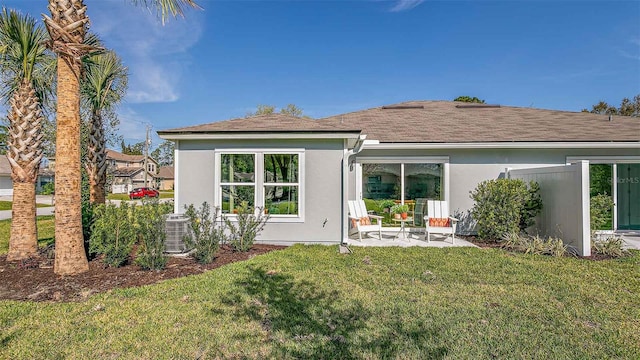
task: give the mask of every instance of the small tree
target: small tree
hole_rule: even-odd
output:
[[[184,236],[184,241],[189,248],[196,249],[192,256],[200,263],[212,263],[219,248],[220,243],[225,241],[225,227],[223,222],[218,223],[216,220],[219,215],[219,208],[215,207],[213,217],[211,215],[211,207],[207,202],[203,202],[199,210],[192,205],[186,206],[186,210],[185,214],[189,219],[190,230],[188,234]]]
[[[243,205],[237,208],[237,216],[235,217],[237,221],[232,221],[230,218],[226,217],[224,221],[230,233],[229,240],[229,244],[237,251],[248,251],[252,246],[259,233],[263,230],[270,215],[265,215],[263,209],[259,207],[257,208],[250,207],[244,203]],[[258,215],[254,215],[257,209]]]
[[[534,224],[534,219],[540,212],[542,208],[542,203],[539,193],[539,187],[537,183],[531,182],[528,187],[524,181],[517,179],[498,179],[485,181],[479,184],[475,190],[471,192],[471,197],[475,202],[472,210],[472,214],[478,225],[478,235],[483,239],[491,239],[497,241],[503,238],[504,234],[523,231],[528,227]]]

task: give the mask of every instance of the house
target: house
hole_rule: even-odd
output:
[[[544,206],[536,230],[542,234],[559,236],[584,256],[590,253],[589,214],[589,164],[609,164],[612,168],[612,190],[615,198],[614,229],[640,229],[640,118],[446,101],[411,101],[313,120],[294,118],[279,114],[266,115],[161,131],[160,137],[176,141],[175,207],[177,212],[186,205],[207,202],[222,207],[223,213],[230,212],[235,203],[244,201],[265,208],[275,205],[291,204],[284,213],[273,214],[260,239],[265,242],[280,243],[310,242],[338,243],[348,236],[347,199],[390,198],[407,203],[423,197],[447,200],[453,212],[464,220],[459,226],[460,233],[473,233],[475,224],[469,214],[473,203],[468,194],[482,181],[504,177],[514,177],[540,182]]]
[[[156,176],[156,187],[160,190],[174,190],[174,166],[160,166],[158,172]]]
[[[11,166],[6,155],[0,155],[0,196],[13,196],[13,183],[11,175]],[[41,164],[36,182],[36,193],[40,193],[45,185],[48,183],[53,183],[54,179],[54,171],[52,166],[53,162],[52,160],[48,161],[45,161]]]
[[[8,160],[6,155],[0,155],[0,196],[13,196],[13,184],[11,176],[11,166]]]
[[[152,157],[147,157],[147,168],[145,172],[145,155],[133,155],[123,154],[113,150],[107,150],[108,175],[113,176],[112,187],[112,193],[127,193],[136,187],[153,186],[156,184],[156,177],[158,169],[158,164]]]

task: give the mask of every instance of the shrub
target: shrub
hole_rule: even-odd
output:
[[[135,208],[130,206],[124,201],[119,207],[114,204],[101,205],[95,206],[95,220],[93,224],[93,230],[90,236],[89,252],[93,254],[104,254],[104,262],[110,266],[118,267],[125,264],[130,254],[136,239],[135,218]]]
[[[40,192],[41,195],[51,195],[53,194],[55,189],[55,185],[54,182],[50,182],[45,184],[44,184]]]
[[[505,248],[530,254],[543,255],[548,255],[556,257],[564,256],[567,252],[567,247],[561,239],[552,237],[544,238],[537,236],[532,237],[527,235],[512,232],[508,233],[505,233],[502,238],[503,246]]]
[[[389,209],[395,205],[395,201],[390,199],[387,199],[379,201],[379,208],[382,210]]]
[[[382,202],[371,199],[364,198],[363,200],[368,211],[373,211],[377,214],[380,214],[384,208],[380,207],[381,203]]]
[[[475,201],[472,211],[473,218],[477,221],[479,238],[499,241],[505,233],[519,233],[534,224],[534,219],[540,212],[542,208],[542,202],[540,197],[538,184],[531,182],[528,187],[524,181],[517,179],[498,179],[485,181],[479,184],[475,190],[471,192],[471,198]]]
[[[610,236],[604,239],[593,239],[592,244],[592,251],[597,254],[616,258],[625,256],[629,253],[624,247],[624,241],[621,237],[615,236]]]
[[[590,219],[591,217],[590,226],[591,230],[600,230],[604,229],[606,225],[611,223],[612,219],[612,209],[614,205],[612,197],[609,195],[603,194],[599,194],[594,196],[590,198]]]
[[[213,217],[211,215],[211,208],[209,204],[204,202],[198,210],[192,204],[187,207],[185,215],[189,218],[190,232],[184,236],[184,240],[188,247],[196,250],[192,255],[199,263],[210,263],[214,260],[220,244],[225,241],[225,228],[224,223],[219,223],[215,220],[219,217],[219,208],[215,207]]]
[[[166,206],[162,206],[157,199],[152,200],[143,201],[143,205],[136,208],[137,226],[139,242],[138,252],[136,258],[136,264],[145,269],[161,269],[165,267],[167,261],[167,257],[164,253],[165,247],[166,232],[165,227],[167,210]]]
[[[85,253],[88,259],[92,258],[90,250],[90,240],[92,232],[94,221],[94,214],[95,206],[88,202],[83,201],[81,205],[82,226],[84,243]]]
[[[236,221],[232,221],[231,217],[225,217],[224,221],[230,233],[228,240],[230,245],[237,251],[248,251],[252,246],[259,233],[262,231],[269,217],[268,213],[265,215],[262,208],[255,208],[243,204],[242,206],[237,208],[238,210],[237,216],[234,217]],[[254,215],[257,209],[258,215]]]

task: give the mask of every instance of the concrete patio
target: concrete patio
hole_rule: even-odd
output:
[[[425,235],[424,231],[407,230],[407,237],[405,238],[399,233],[400,229],[383,229],[382,239],[378,239],[378,233],[374,232],[363,234],[361,242],[356,234],[351,235],[347,241],[347,245],[354,246],[388,247],[392,246],[403,247],[436,247],[440,248],[449,247],[478,247],[472,243],[458,237],[455,238],[455,242],[453,245],[451,238],[432,233],[430,242],[425,241]]]

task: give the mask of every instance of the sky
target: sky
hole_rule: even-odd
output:
[[[125,101],[119,106],[120,132],[128,144],[144,140],[146,124],[153,126],[153,147],[161,143],[154,131],[243,117],[262,103],[282,108],[291,103],[303,109],[306,115],[318,118],[411,100],[451,100],[460,95],[476,96],[491,104],[575,111],[587,108],[601,100],[617,106],[623,98],[640,94],[640,1],[522,0],[489,1],[425,0],[294,1],[196,0],[204,10],[187,10],[184,18],[171,19],[163,26],[155,12],[131,4],[131,0],[85,0],[92,30],[102,38],[106,46],[118,52],[129,71],[129,88]],[[38,17],[47,12],[47,0],[0,0],[0,5]]]

